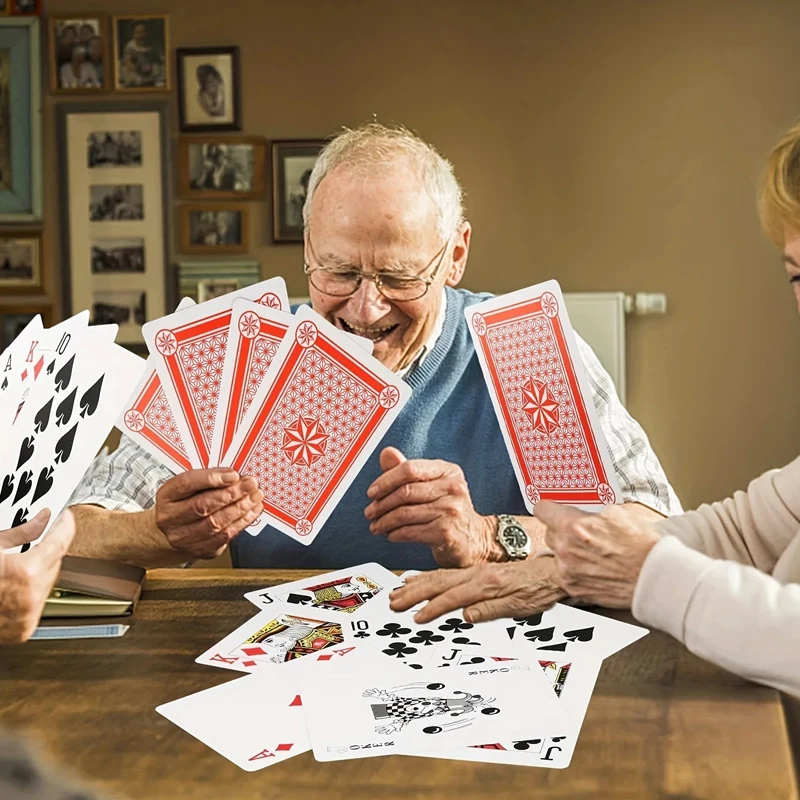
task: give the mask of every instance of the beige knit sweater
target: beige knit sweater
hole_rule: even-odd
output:
[[[733,672],[800,697],[800,457],[782,469],[770,471],[753,481],[746,492],[738,492],[731,498],[658,523],[658,530],[666,535],[647,555],[633,598],[633,615],[644,624],[662,629],[682,641],[690,651]]]

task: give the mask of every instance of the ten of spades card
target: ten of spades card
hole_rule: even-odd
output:
[[[596,511],[622,499],[610,454],[600,426],[583,364],[558,283],[551,281],[482,302],[465,310],[468,326],[505,442],[527,508],[532,514],[539,499],[548,499]]]

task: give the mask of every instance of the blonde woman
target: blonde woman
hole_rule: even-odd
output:
[[[640,623],[669,632],[694,653],[733,672],[800,697],[800,457],[782,469],[766,473],[729,499],[654,523],[624,515],[615,507],[597,516],[545,501],[536,505],[536,518],[547,526],[546,540],[554,557],[531,558],[523,562],[481,565],[462,570],[443,570],[417,575],[392,594],[392,608],[400,612],[424,600],[430,601],[415,617],[422,623],[462,606],[469,621],[526,615],[545,608],[566,594],[592,604],[631,609]],[[782,260],[800,305],[800,123],[787,132],[769,156],[761,186],[759,205],[763,228],[782,252]]]

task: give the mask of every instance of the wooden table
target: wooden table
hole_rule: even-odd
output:
[[[155,712],[155,706],[240,676],[234,672],[197,665],[193,658],[255,613],[254,607],[241,597],[245,591],[313,574],[305,572],[194,569],[152,571],[130,631],[120,639],[38,642],[0,649],[0,723],[30,732],[62,762],[95,782],[135,800],[294,798],[415,798],[504,799],[535,798],[642,800],[646,798],[742,798],[798,798],[782,707],[777,692],[747,683],[702,662],[666,635],[654,632],[604,663],[571,766],[566,771],[393,757],[320,764],[308,753],[254,774],[242,771]]]

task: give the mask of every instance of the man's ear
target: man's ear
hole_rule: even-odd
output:
[[[445,281],[445,285],[453,287],[457,286],[461,280],[466,268],[471,238],[471,226],[468,221],[464,221],[460,227],[454,239],[453,251],[451,264]]]

